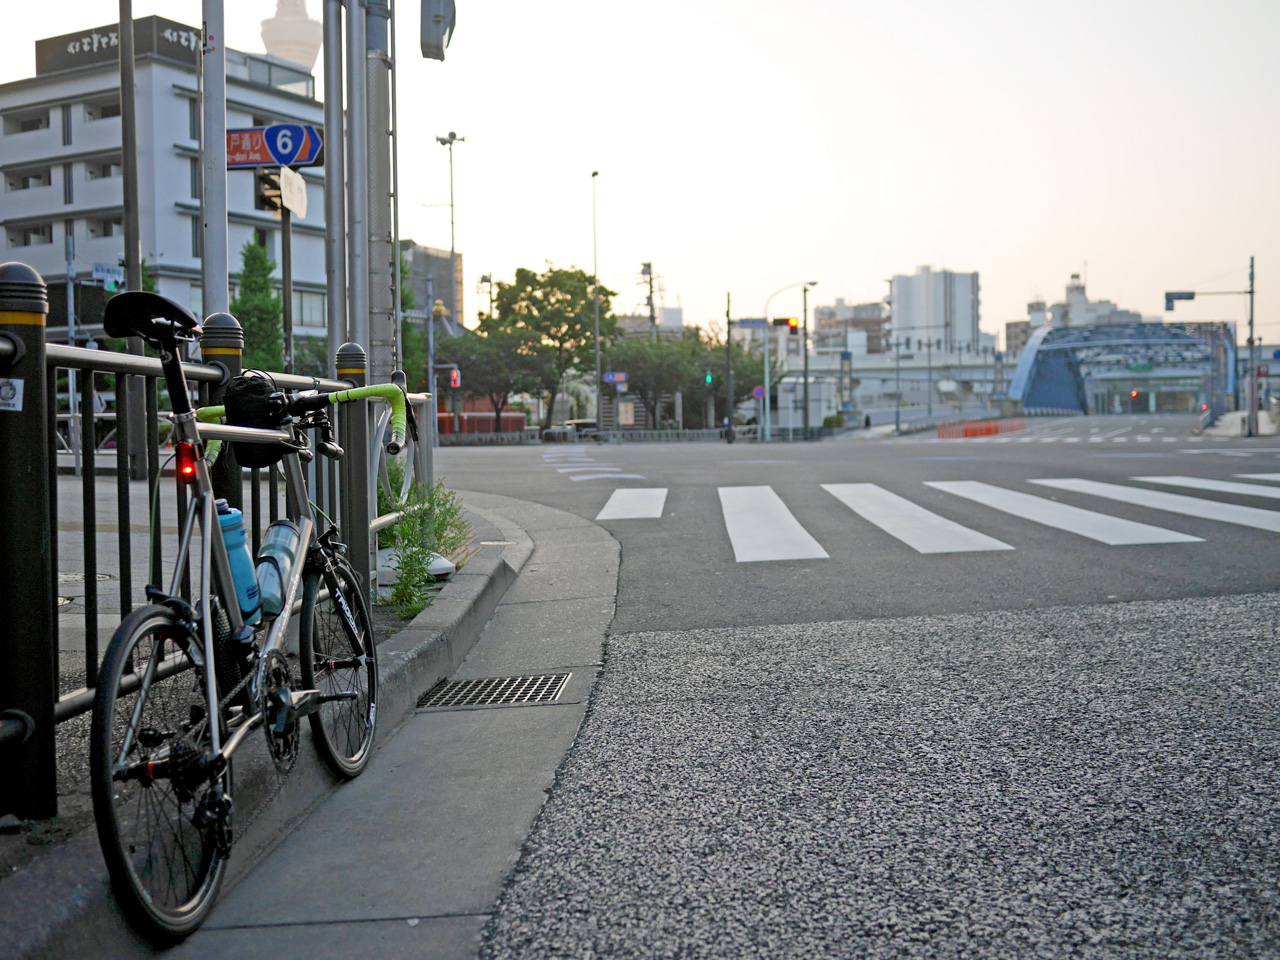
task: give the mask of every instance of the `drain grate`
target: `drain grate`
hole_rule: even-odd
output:
[[[556,701],[563,691],[571,673],[558,674],[464,680],[443,680],[418,699],[417,707],[435,707],[535,703]]]

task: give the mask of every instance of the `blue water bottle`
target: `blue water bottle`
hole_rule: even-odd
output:
[[[215,502],[225,545],[230,562],[233,580],[243,620],[247,624],[255,624],[260,618],[260,594],[254,567],[246,539],[246,534],[241,511],[231,507],[225,499],[219,498]]]

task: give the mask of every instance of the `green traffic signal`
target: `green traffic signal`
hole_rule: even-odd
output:
[[[705,374],[705,380],[706,384],[711,385],[713,380],[712,372],[708,369]]]

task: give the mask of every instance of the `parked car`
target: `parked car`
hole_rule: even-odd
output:
[[[581,419],[569,420],[565,422],[565,427],[573,430],[579,440],[593,439],[601,442],[604,438],[598,427],[597,420],[593,419]]]

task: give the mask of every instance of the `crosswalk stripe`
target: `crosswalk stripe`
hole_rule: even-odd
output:
[[[1236,474],[1236,476],[1244,478],[1274,481],[1280,481],[1280,473],[1245,473],[1243,474]]]
[[[1272,532],[1280,532],[1280,512],[1169,493],[1081,479],[1069,478],[1030,481],[1044,486],[1103,497],[1118,501],[1198,518],[1215,520]]]
[[[822,487],[860,516],[919,552],[928,554],[1015,549],[1008,544],[958,524],[871,483],[848,483],[844,484],[822,484]]]
[[[1083,536],[1112,546],[1163,543],[1200,542],[1200,538],[1150,525],[1122,519],[977,481],[937,481],[926,485],[973,501],[1030,521]]]
[[[1138,481],[1215,492],[1254,496],[1275,499],[1280,499],[1280,487],[1273,487],[1260,484],[1253,484],[1183,476],[1145,476],[1130,478]]]
[[[609,499],[596,517],[597,521],[606,520],[661,518],[669,488],[619,488],[614,490]]]
[[[615,472],[623,470],[618,466],[599,464],[589,465],[565,467],[558,467],[556,472],[565,473],[569,473],[587,471],[611,471]]]
[[[829,558],[828,552],[803,528],[770,486],[730,486],[718,488],[725,524],[738,562],[747,562]]]
[[[577,481],[597,479],[638,479],[642,480],[647,478],[642,475],[619,473],[608,473],[592,472],[594,473],[574,474],[569,477],[572,481]]]

